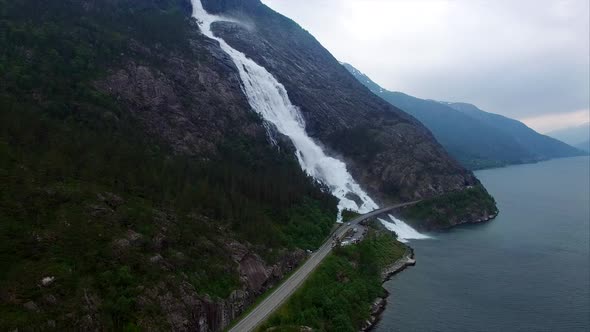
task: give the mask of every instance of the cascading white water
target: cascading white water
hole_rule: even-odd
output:
[[[408,225],[402,221],[389,214],[388,213],[389,221],[379,218],[378,218],[385,227],[392,231],[396,233],[399,241],[404,243],[411,239],[425,239],[429,238],[429,237],[418,232]]]
[[[361,188],[348,172],[344,163],[337,159],[327,156],[321,148],[306,134],[304,121],[297,107],[290,102],[286,89],[264,68],[260,66],[240,52],[231,47],[221,38],[216,37],[211,30],[211,24],[216,21],[230,21],[235,22],[235,20],[209,14],[204,9],[200,0],[192,0],[193,10],[193,15],[197,20],[203,34],[218,41],[222,50],[228,54],[238,68],[244,91],[252,108],[263,117],[265,121],[273,124],[281,134],[285,135],[291,139],[297,151],[296,155],[303,170],[315,179],[328,186],[333,194],[339,201],[338,208],[340,212],[345,209],[365,213],[375,210],[378,206]],[[385,223],[387,227],[395,231],[399,223],[410,229],[412,228],[399,221],[394,224]]]
[[[202,31],[205,35],[218,41],[222,49],[231,57],[239,71],[245,93],[252,108],[262,116],[264,120],[273,124],[279,132],[289,137],[292,141],[297,150],[297,158],[304,171],[311,176],[329,187],[333,195],[339,199],[339,210],[348,209],[364,213],[377,209],[378,205],[364,192],[347,171],[344,163],[334,158],[327,156],[319,146],[306,134],[304,121],[298,109],[290,101],[286,90],[267,70],[227,44],[223,39],[217,37],[212,33],[210,25],[216,21],[234,21],[222,17],[208,14],[203,8],[200,0],[193,0],[193,15],[198,21]],[[358,204],[351,197],[357,197]]]

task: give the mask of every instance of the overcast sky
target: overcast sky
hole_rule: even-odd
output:
[[[485,110],[519,119],[541,132],[588,122],[590,117],[590,71],[589,0],[262,0],[265,4],[294,20],[311,33],[340,61],[349,62],[385,88],[429,99],[470,102]]]

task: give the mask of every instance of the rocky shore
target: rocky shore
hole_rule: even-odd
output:
[[[416,262],[414,255],[413,248],[408,247],[403,257],[394,262],[391,266],[383,270],[381,275],[383,283],[387,281],[394,275],[402,271],[410,266],[414,266]],[[364,325],[360,331],[368,331],[372,330],[381,317],[382,312],[384,311],[387,304],[387,298],[389,294],[386,290],[385,293],[382,297],[378,297],[373,303],[371,310],[371,314],[370,318],[366,321]]]

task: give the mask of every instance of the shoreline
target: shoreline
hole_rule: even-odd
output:
[[[410,266],[414,266],[416,263],[414,252],[412,248],[406,245],[407,249],[403,256],[381,272],[382,285],[389,280],[395,275],[401,272]],[[366,321],[364,326],[359,330],[363,332],[372,330],[381,318],[381,316],[387,305],[387,299],[390,295],[387,290],[383,289],[385,293],[383,296],[376,298],[371,307],[371,313],[370,318]]]
[[[402,272],[408,267],[416,265],[416,262],[414,250],[408,245],[406,245],[406,251],[403,256],[384,269],[381,273],[382,285],[389,280],[395,275]],[[367,332],[372,330],[380,320],[387,305],[387,299],[390,293],[383,287],[384,295],[376,298],[371,306],[371,313],[369,318],[361,328],[359,331],[363,332]],[[488,222],[496,218],[499,213],[488,215],[481,218],[448,226],[438,231],[447,230],[460,226],[476,225]]]

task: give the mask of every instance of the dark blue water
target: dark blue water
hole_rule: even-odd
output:
[[[389,305],[375,331],[590,331],[590,161],[586,156],[483,171],[475,173],[496,199],[500,210],[500,215],[490,223],[457,228],[447,232],[435,234],[433,240],[413,241],[410,245],[415,248],[418,264],[398,275],[384,286],[390,292]]]

